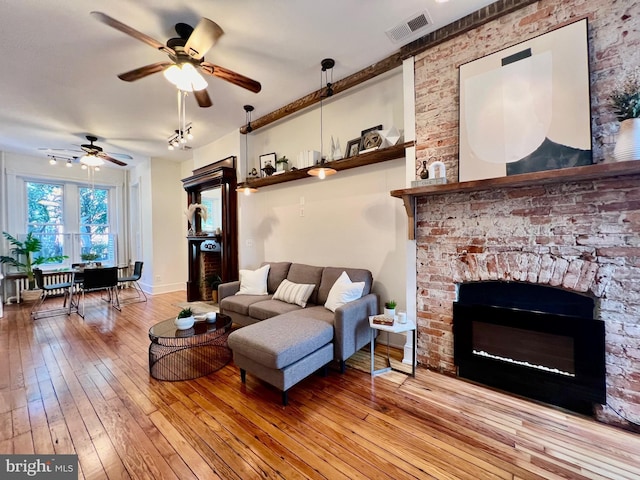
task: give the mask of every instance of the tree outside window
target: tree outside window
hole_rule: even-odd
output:
[[[83,260],[92,261],[113,262],[115,249],[113,235],[110,235],[109,210],[109,191],[106,189],[92,188],[79,188],[80,218],[79,226],[80,236],[80,255]]]
[[[28,211],[27,232],[33,232],[34,236],[40,239],[42,247],[36,257],[54,257],[64,255],[64,220],[63,185],[33,182],[27,182],[26,186]]]

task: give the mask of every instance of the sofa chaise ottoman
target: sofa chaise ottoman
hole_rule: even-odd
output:
[[[234,363],[240,368],[242,382],[245,383],[247,371],[282,391],[282,403],[286,406],[288,402],[287,393],[289,388],[319,369],[324,368],[333,360],[333,328],[326,322],[312,318],[288,318],[286,314],[274,317],[268,322],[261,322],[232,332],[228,339],[228,345],[233,352]]]

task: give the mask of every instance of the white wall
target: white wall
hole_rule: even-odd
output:
[[[186,290],[187,272],[188,265],[187,256],[187,220],[183,213],[187,206],[186,194],[180,181],[182,170],[181,164],[170,160],[154,158],[150,164],[150,187],[151,208],[144,211],[152,211],[152,235],[144,244],[152,249],[152,257],[150,265],[152,269],[152,293],[162,293],[181,290]]]

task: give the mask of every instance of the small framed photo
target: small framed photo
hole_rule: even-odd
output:
[[[276,171],[276,152],[260,155],[259,159],[260,161],[260,167],[261,177],[265,177],[270,176]]]
[[[378,125],[361,131],[361,135],[359,147],[359,151],[370,149],[374,147],[372,140],[373,138],[377,142],[378,139],[382,140],[378,132],[384,127],[382,125]],[[380,145],[379,144],[374,146],[376,147]]]
[[[358,155],[360,145],[361,137],[359,137],[348,141],[346,148],[345,157],[346,158],[352,157]]]

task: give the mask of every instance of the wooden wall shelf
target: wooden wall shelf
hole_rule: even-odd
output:
[[[441,185],[426,186],[394,190],[390,192],[391,196],[402,199],[408,216],[408,236],[410,240],[415,239],[415,220],[416,198],[420,197],[465,192],[469,192],[499,188],[520,187],[530,187],[540,185],[601,179],[629,175],[640,174],[640,161],[629,161],[616,163],[602,163],[578,167],[551,170],[482,180],[452,183]]]
[[[339,160],[327,162],[323,165],[333,168],[338,171],[364,166],[405,157],[405,148],[414,146],[416,142],[410,141],[401,144]],[[250,187],[259,188],[305,178],[311,178],[307,173],[312,167],[290,171],[281,174],[249,180],[246,182]]]

